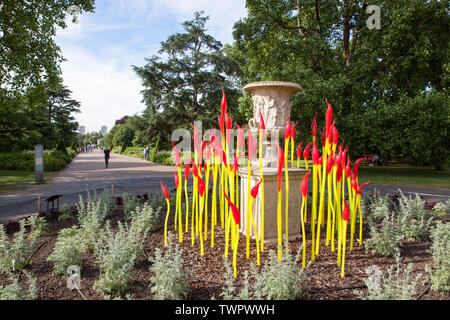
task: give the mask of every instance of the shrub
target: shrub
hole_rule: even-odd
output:
[[[177,243],[175,247],[172,242],[172,238],[170,235],[168,245],[164,250],[164,254],[160,248],[155,248],[155,256],[149,258],[149,261],[153,263],[149,270],[153,275],[150,280],[151,282],[150,289],[153,294],[154,299],[161,300],[178,300],[186,298],[188,290],[188,274],[182,270],[183,266],[182,250]]]
[[[449,211],[450,205],[450,199],[446,202],[440,202],[435,205],[432,210],[432,214],[438,217],[442,218],[447,216]]]
[[[139,207],[139,203],[136,197],[133,195],[129,193],[124,193],[122,194],[123,210],[126,220],[130,220],[130,213],[135,210],[138,205]]]
[[[26,225],[30,227],[29,239],[36,239],[46,233],[47,225],[46,219],[42,217],[35,216],[31,216],[26,219]]]
[[[34,300],[38,297],[37,290],[36,279],[33,278],[30,273],[25,270],[22,270],[28,281],[28,289],[24,290],[19,282],[18,278],[13,276],[10,272],[8,275],[9,280],[13,283],[3,286],[0,285],[0,300]]]
[[[9,239],[7,233],[6,228],[4,224],[0,224],[0,274],[5,272],[9,269],[10,265],[8,254],[9,248]]]
[[[70,220],[74,218],[73,214],[72,209],[68,204],[64,204],[60,209],[61,213],[58,217],[58,221],[63,221]]]
[[[399,202],[399,218],[400,231],[405,240],[423,240],[428,238],[430,234],[432,216],[425,208],[425,203],[417,193],[414,198],[411,196],[407,197],[399,190],[401,195]]]
[[[370,216],[377,220],[382,220],[392,211],[391,209],[392,205],[393,205],[388,196],[378,197],[380,196],[373,198],[369,205],[368,204],[368,208],[370,212]]]
[[[448,292],[450,288],[450,224],[439,222],[431,233],[431,238],[433,242],[431,247],[433,266],[433,271],[428,266],[427,270],[431,273],[431,289],[443,292]]]
[[[78,219],[80,226],[80,231],[85,242],[87,249],[92,250],[94,249],[96,241],[99,235],[102,231],[102,227],[105,216],[101,213],[105,211],[101,209],[101,203],[97,201],[89,201],[86,203],[84,203],[80,195],[80,200],[77,206],[79,215],[78,214]]]
[[[54,263],[53,268],[53,274],[59,274],[64,275],[70,265],[78,265],[81,269],[82,261],[82,255],[86,248],[83,240],[80,236],[78,227],[74,226],[70,228],[62,229],[59,234],[52,253],[46,260],[50,261]]]
[[[134,233],[129,232],[128,228],[119,221],[118,224],[119,230],[114,234],[107,220],[106,230],[99,238],[96,244],[95,253],[96,259],[100,267],[100,274],[99,279],[94,282],[94,287],[98,292],[119,294],[128,288],[128,285],[132,278],[137,255],[135,244]]]
[[[269,252],[269,258],[264,264],[260,272],[255,274],[255,282],[254,286],[255,296],[258,300],[265,296],[266,299],[285,300],[292,300],[298,297],[306,287],[306,269],[299,268],[298,264],[300,260],[300,249],[295,259],[290,253],[286,254],[284,249],[283,254],[282,261],[280,262],[275,251],[271,250]]]
[[[375,266],[372,266],[366,269],[366,273],[370,276],[364,281],[368,289],[368,293],[365,297],[360,291],[359,295],[361,299],[368,300],[413,300],[416,293],[416,287],[419,280],[423,277],[422,274],[418,274],[415,278],[411,279],[410,275],[413,265],[409,263],[404,270],[401,269],[399,261],[397,259],[397,265],[391,265],[386,274],[383,274],[379,268]]]
[[[223,257],[225,269],[224,278],[224,285],[220,294],[221,297],[225,300],[248,300],[252,299],[253,295],[249,281],[249,275],[247,269],[244,273],[243,284],[243,288],[237,296],[236,291],[234,275],[232,268],[231,263],[227,257]],[[256,275],[256,271],[253,264],[251,266]]]
[[[135,208],[135,210],[130,213],[131,221],[131,229],[136,231],[137,233],[141,234],[145,237],[150,231],[153,231],[158,221],[158,211],[154,210],[150,203],[147,202],[142,205]]]
[[[369,223],[370,233],[369,238],[365,240],[366,251],[370,251],[372,254],[376,254],[393,257],[400,254],[400,242],[403,236],[400,234],[399,227],[395,218],[394,213],[389,212],[382,221],[381,227],[379,227],[373,223]]]
[[[20,230],[14,234],[14,238],[11,240],[9,240],[6,234],[6,230],[4,229],[3,224],[0,228],[0,264],[0,271],[4,272],[10,270],[11,268],[15,271],[19,271],[28,265],[32,253],[35,247],[35,238],[27,236],[26,229],[26,220],[22,219],[20,222]]]
[[[154,161],[156,163],[158,163],[163,164],[166,159],[171,158],[171,152],[169,151],[159,151],[156,155]],[[172,165],[172,160],[170,160]]]
[[[0,169],[7,170],[33,171],[35,166],[34,159],[34,152],[18,152],[16,153],[0,153]]]
[[[47,171],[59,171],[65,168],[67,164],[71,162],[72,161],[72,157],[68,154],[66,152],[66,154],[60,151],[54,151],[52,152],[48,152],[44,153],[44,170]]]

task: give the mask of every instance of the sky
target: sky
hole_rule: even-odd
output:
[[[74,115],[80,126],[85,126],[87,132],[100,131],[101,126],[107,126],[109,132],[116,120],[126,115],[140,114],[145,108],[140,91],[143,89],[140,80],[132,69],[132,65],[143,66],[146,58],[156,54],[160,47],[160,43],[166,40],[170,35],[183,32],[182,22],[193,19],[195,11],[202,11],[210,17],[206,25],[207,32],[224,44],[233,42],[232,29],[235,22],[246,16],[245,0],[96,0],[94,13],[84,13],[78,16],[78,23],[72,23],[69,16],[67,20],[68,27],[57,31],[55,39],[66,61],[61,64],[64,83],[72,92],[72,97],[81,103],[81,112]]]

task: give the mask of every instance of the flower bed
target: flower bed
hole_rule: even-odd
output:
[[[323,300],[358,299],[367,294],[366,283],[368,276],[366,270],[371,266],[377,266],[383,273],[396,264],[396,258],[372,254],[362,246],[358,246],[355,241],[354,251],[348,252],[348,261],[346,265],[346,275],[343,279],[336,264],[336,255],[330,251],[330,247],[325,247],[325,239],[322,235],[323,249],[307,269],[303,291],[298,295],[297,299]],[[187,281],[187,299],[221,299],[226,280],[223,257],[225,237],[224,231],[218,225],[215,229],[215,249],[210,246],[210,229],[204,249],[204,256],[200,256],[200,248],[196,237],[196,245],[192,246],[187,232],[187,240],[180,244],[182,251],[183,269],[188,276]],[[67,300],[84,298],[75,290],[69,290],[66,283],[67,277],[53,274],[53,263],[47,260],[52,253],[60,231],[78,225],[79,213],[73,210],[75,219],[60,220],[58,224],[48,225],[45,234],[37,237],[34,255],[25,270],[36,279],[37,299],[56,299]],[[150,270],[153,264],[148,258],[154,257],[156,248],[164,249],[164,219],[165,205],[160,210],[157,224],[143,241],[142,256],[136,260],[130,280],[119,297],[137,299],[153,299],[154,296],[149,288],[153,274]],[[431,239],[416,241],[401,240],[402,251],[400,261],[401,266],[406,268],[407,264],[412,263],[412,269],[409,275],[412,279],[419,273],[426,275],[425,268],[432,265],[433,257],[430,251],[432,244]],[[95,290],[95,284],[101,276],[98,260],[94,251],[86,250],[81,257],[81,291],[89,299],[111,298],[112,296]],[[238,264],[237,275],[234,285],[239,292],[244,286],[244,274],[248,271],[250,284],[254,283],[254,269],[251,265],[256,262],[255,245],[252,241],[250,259],[246,259],[244,246],[240,247],[237,253]],[[119,232],[119,224],[124,224],[127,220],[123,209],[126,198],[119,198],[113,212],[106,218],[113,233]],[[418,281],[413,298],[450,300],[450,294],[431,290],[428,279],[423,285]],[[270,250],[276,251],[277,243],[267,244],[261,255],[261,267],[255,268],[259,271],[268,260]],[[301,245],[301,240],[289,241],[290,252],[295,256]],[[169,230],[176,236],[173,211],[168,220]],[[9,284],[8,276],[0,274],[0,287]],[[370,235],[368,225],[364,223],[364,243]],[[138,204],[147,200],[148,196],[136,197]],[[437,220],[448,222],[448,216]],[[300,271],[302,261],[297,261],[297,265]],[[245,242],[245,236],[241,234],[240,241]],[[159,199],[157,203],[158,208],[163,203]],[[310,229],[307,223],[307,233]],[[307,241],[311,241],[309,236]]]

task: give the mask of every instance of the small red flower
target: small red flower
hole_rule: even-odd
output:
[[[304,198],[305,196],[306,198],[308,191],[308,176],[311,172],[311,170],[309,170],[307,174],[304,177],[301,183],[301,192]]]
[[[366,159],[366,157],[362,158],[361,158],[355,161],[354,168],[355,177],[356,176],[358,176],[358,169],[359,165],[362,161]]]
[[[286,121],[285,134],[285,141],[290,139],[291,135],[292,128],[291,125],[289,118],[289,116],[288,116]]]
[[[330,133],[330,128],[333,116],[333,113],[332,108],[329,102],[326,99],[326,103],[328,107],[326,113],[326,136],[329,137]]]
[[[337,145],[338,142],[338,138],[339,136],[337,128],[334,125],[332,131],[333,140],[333,144],[336,145]]]
[[[223,163],[227,168],[228,166],[228,165],[225,151],[222,150],[222,155],[221,153]]]
[[[370,181],[366,181],[368,182],[364,183],[358,187],[357,191],[355,192],[360,195],[362,194],[362,188],[366,185],[370,183]]]
[[[303,155],[305,162],[307,162],[309,158],[310,148],[312,141],[311,141],[304,150]]]
[[[257,196],[259,191],[259,187],[262,181],[261,179],[259,182],[259,183],[254,186],[251,190],[251,195],[254,200]]]
[[[338,152],[334,160],[334,164],[337,168],[338,171],[342,170],[341,165],[342,162],[341,159],[342,154]]]
[[[178,175],[175,171],[174,174],[176,187],[178,190],[179,184],[179,182]]]
[[[334,120],[329,129],[329,131],[327,137],[328,142],[331,146],[332,143],[333,135],[332,131],[333,133],[333,128],[335,127],[335,123],[336,121]]]
[[[221,115],[223,116],[227,111],[227,102],[224,90],[222,90],[223,95],[221,103]]]
[[[260,122],[258,126],[259,131],[260,130],[264,130],[263,131],[266,129],[263,117],[261,111],[261,110],[259,111],[260,117]]]
[[[232,167],[231,166],[231,170],[234,174],[238,169],[239,167],[239,163],[238,162],[240,157],[244,155],[242,154],[240,154],[240,155],[236,157],[237,156],[235,156]]]
[[[173,147],[175,154],[176,158],[176,162],[177,166],[181,166],[181,159],[179,150],[178,150],[174,144],[173,140],[172,142]]]
[[[165,199],[169,199],[169,194],[166,188],[160,180],[161,189],[162,187],[163,194],[165,198]]]
[[[199,136],[197,128],[191,123],[191,125],[193,128],[194,144],[194,150],[196,151],[198,150],[198,146]]]
[[[330,174],[334,163],[334,160],[331,154],[330,154],[327,160],[326,167],[327,173]]]
[[[319,165],[319,152],[315,142],[314,142],[313,146],[312,155],[313,164],[315,165]]]
[[[322,133],[321,140],[322,138],[322,147],[324,148],[326,145],[326,129],[324,126]]]
[[[236,224],[239,224],[240,222],[240,213],[238,208],[232,203],[228,197],[225,192],[225,190],[223,190],[225,196],[232,210],[233,218]]]
[[[349,178],[350,178],[351,174],[352,174],[350,164],[350,159],[348,155],[347,157],[346,172],[346,177]]]
[[[358,186],[356,180],[354,173],[352,171],[351,176],[351,185],[353,190],[357,191]]]
[[[188,163],[186,163],[184,172],[185,176],[185,180],[188,180],[189,176],[190,168],[190,163],[189,165],[190,160]]]
[[[317,122],[316,124],[317,111],[316,113],[311,126],[312,137],[315,138],[317,134]]]
[[[282,190],[281,189],[281,178],[284,161],[284,153],[282,149],[278,143],[278,169],[277,173],[278,183],[278,191]]]
[[[348,221],[350,215],[349,210],[349,208],[347,202],[344,200],[345,207],[344,208],[343,213],[342,211],[342,216],[343,220]]]
[[[219,130],[220,130],[222,137],[224,134],[224,128],[223,123],[224,125],[223,121],[224,123],[224,115],[223,117],[222,115],[218,117]]]
[[[339,181],[340,183],[342,176],[342,170],[340,168],[340,163],[337,167],[336,178],[338,183]]]
[[[194,177],[198,178],[199,177],[198,172],[198,168],[197,166],[193,161],[192,165],[193,163],[193,168],[192,172],[194,176]]]
[[[253,158],[253,154],[255,153],[256,155],[255,149],[256,145],[254,144],[254,140],[252,135],[249,129],[246,127],[247,132],[247,136],[248,152],[248,161],[251,161]]]
[[[302,150],[301,148],[303,141],[298,145],[297,150],[297,158],[299,159],[301,158]]]
[[[205,156],[205,165],[206,167],[206,162],[209,162],[211,157],[211,149],[209,145],[210,144],[208,144],[205,149],[204,158]]]
[[[341,168],[345,168],[346,164],[346,162],[345,162],[347,157],[348,145],[344,151],[343,150],[341,161],[342,161],[341,166]],[[342,148],[342,145],[341,146]]]
[[[205,191],[205,182],[203,181],[201,177],[198,177],[197,183],[198,187],[198,191],[201,197],[204,195]]]
[[[226,140],[227,144],[229,144],[231,135],[232,125],[232,121],[228,114],[226,113],[224,118],[226,131]]]
[[[241,128],[236,122],[235,124],[238,129],[238,142],[239,150],[244,150],[245,148],[245,141],[243,128]]]

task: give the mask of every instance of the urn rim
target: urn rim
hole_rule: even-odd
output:
[[[281,81],[260,81],[258,82],[253,82],[248,84],[244,86],[243,90],[247,92],[251,92],[257,89],[264,88],[277,88],[288,91],[291,93],[303,92],[303,89],[299,84],[291,82]]]

